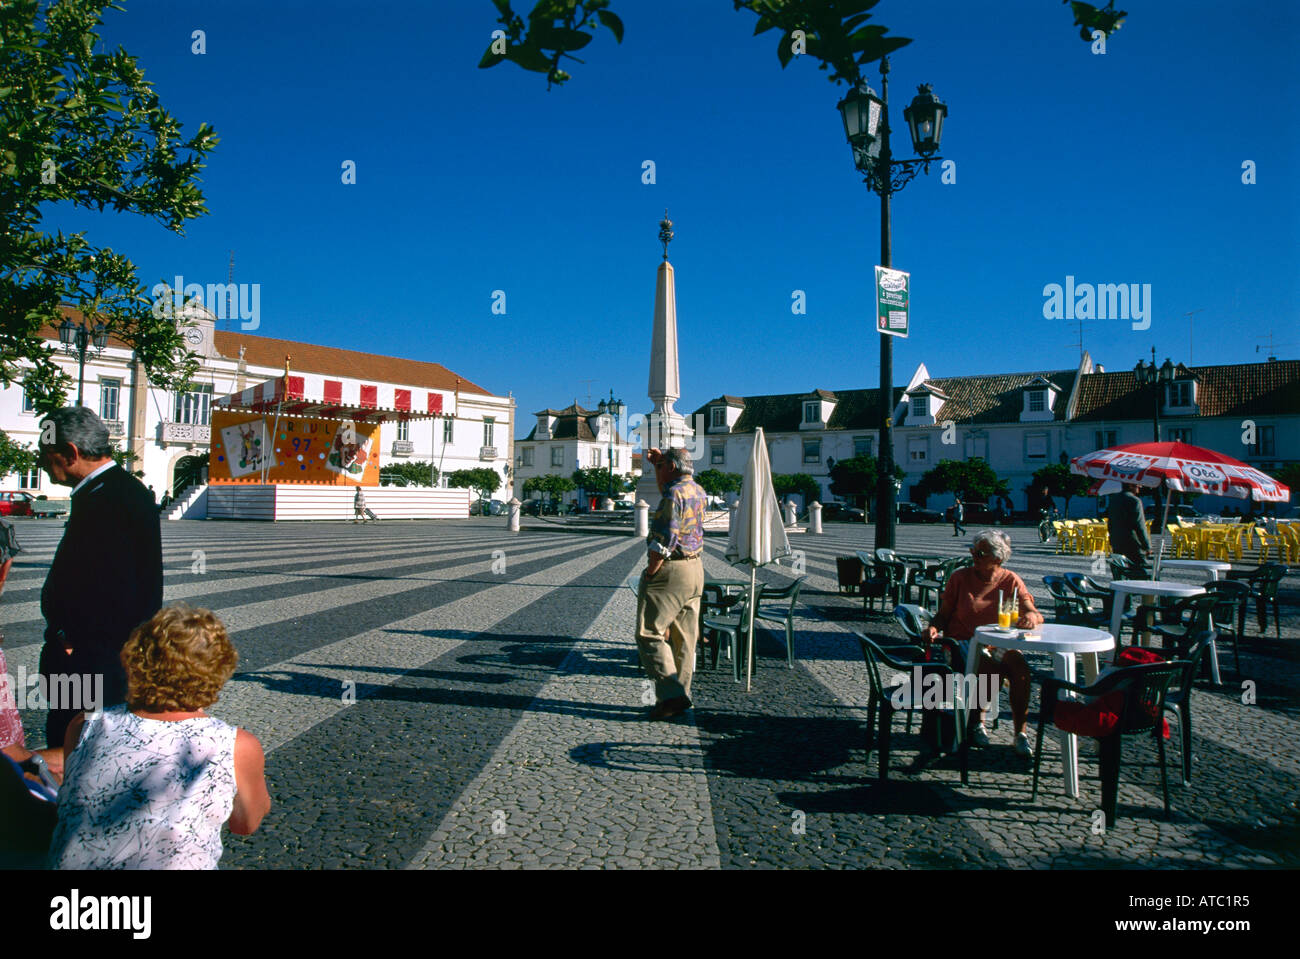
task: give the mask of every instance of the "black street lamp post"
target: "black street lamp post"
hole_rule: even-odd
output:
[[[933,93],[929,84],[923,84],[904,114],[918,158],[894,160],[892,156],[888,115],[888,58],[881,58],[882,95],[879,99],[864,80],[838,103],[857,169],[863,173],[866,186],[881,197],[881,267],[892,267],[891,230],[891,198],[923,169],[928,173],[930,163],[942,160],[937,154],[947,107]],[[895,506],[896,492],[892,430],[893,397],[892,380],[892,335],[880,333],[880,448],[876,518],[876,548],[893,548],[895,544]]]
[[[1155,363],[1156,352],[1153,345],[1151,352],[1152,359],[1150,365],[1140,359],[1135,369],[1135,375],[1139,386],[1149,386],[1154,388],[1153,423],[1153,442],[1160,442],[1160,409],[1162,397],[1166,384],[1173,382],[1177,370],[1168,358],[1159,368]]]
[[[77,406],[83,406],[84,373],[87,351],[92,344],[96,354],[102,352],[107,344],[107,329],[103,323],[98,323],[92,328],[84,321],[80,324],[74,324],[69,317],[65,319],[58,329],[61,343],[67,355],[77,355],[79,364]]]
[[[611,388],[608,402],[602,398],[597,408],[599,413],[603,415],[608,414],[611,418],[609,457],[607,462],[609,475],[609,483],[608,498],[613,502],[613,465],[615,440],[617,436],[618,422],[626,410],[625,404],[619,399],[615,399]]]

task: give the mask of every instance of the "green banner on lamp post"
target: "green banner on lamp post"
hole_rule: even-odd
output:
[[[909,296],[910,274],[877,265],[875,271],[876,309],[877,327],[878,333],[907,337],[909,330]]]

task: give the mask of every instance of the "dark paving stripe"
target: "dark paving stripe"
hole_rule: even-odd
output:
[[[402,867],[422,849],[462,791],[471,783],[597,614],[640,557],[640,549],[632,550],[539,597],[492,628],[387,686],[358,689],[358,702],[275,751],[268,766],[268,779],[276,805],[258,835],[229,843],[222,866],[291,868]],[[597,711],[603,719],[625,712],[629,721],[642,722],[641,707],[608,707]],[[572,711],[572,704],[554,703],[542,708]]]

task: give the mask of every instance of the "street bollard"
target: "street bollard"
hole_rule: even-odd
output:
[[[513,496],[507,505],[508,509],[508,517],[507,524],[509,532],[518,532],[520,528],[521,502]]]
[[[649,535],[649,521],[648,517],[649,509],[649,505],[643,500],[638,500],[635,505],[635,520],[634,535],[639,538],[643,538]]]
[[[793,501],[787,500],[784,505],[784,523],[786,527],[791,527],[795,526],[797,513]]]
[[[810,518],[811,532],[818,535],[823,534],[822,521],[822,504],[815,502],[810,505]]]
[[[738,501],[729,504],[729,523],[728,528],[729,532],[735,528],[736,518],[738,506]]]

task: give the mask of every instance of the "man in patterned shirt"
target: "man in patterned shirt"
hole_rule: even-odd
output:
[[[689,454],[685,449],[649,450],[646,459],[654,465],[658,484],[663,496],[650,524],[647,565],[638,588],[637,641],[642,665],[655,684],[657,703],[650,715],[650,720],[664,720],[681,714],[692,706],[689,696],[698,633],[700,604],[703,587],[702,552],[706,493],[693,479],[693,465]]]

